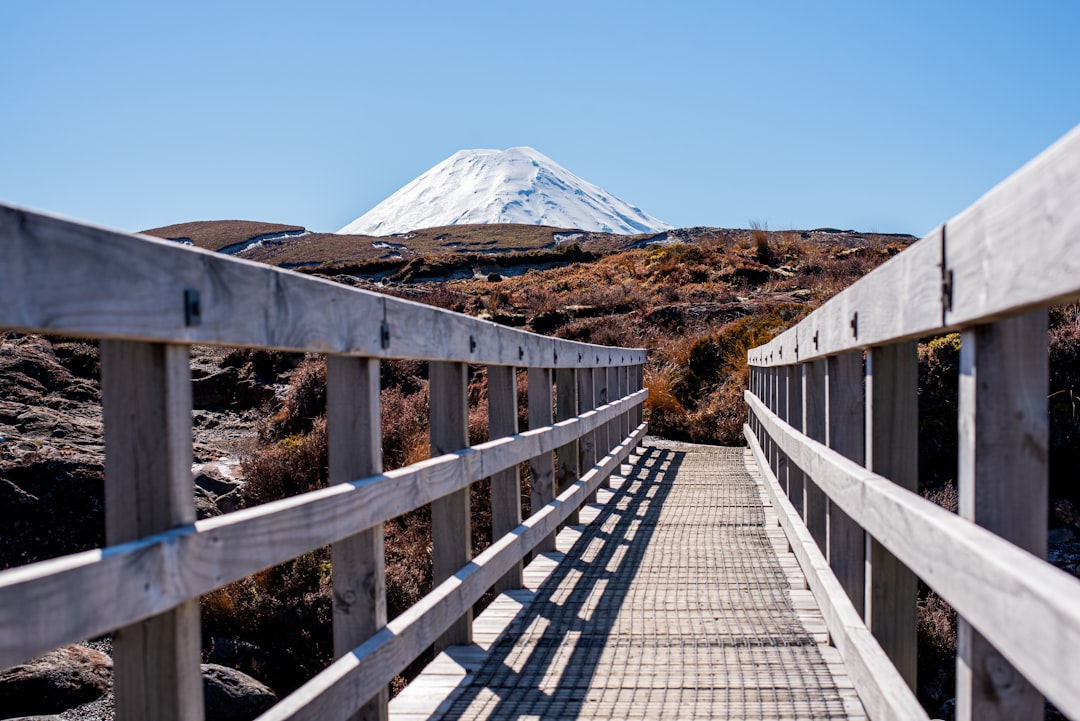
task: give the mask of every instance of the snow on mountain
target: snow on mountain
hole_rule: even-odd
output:
[[[424,228],[460,224],[518,223],[622,234],[652,233],[670,229],[669,225],[620,200],[597,186],[583,180],[539,152],[529,147],[518,147],[505,150],[461,150],[432,168],[339,231],[343,234],[390,235]]]

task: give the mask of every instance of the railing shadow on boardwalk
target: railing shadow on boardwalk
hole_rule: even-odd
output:
[[[485,713],[493,718],[516,718],[525,715],[546,716],[545,711],[556,706],[559,717],[574,716],[586,699],[590,679],[595,675],[605,644],[638,569],[685,454],[670,449],[644,448],[622,485],[567,553],[567,560],[559,564],[541,586],[526,611],[507,628],[472,681],[454,701],[443,718],[450,719],[477,711],[469,706],[479,701]],[[553,696],[540,687],[552,664],[563,654],[566,643],[573,647],[558,677],[572,682]],[[598,539],[602,545],[565,597],[560,597],[571,572],[579,572],[569,560],[585,553]],[[539,631],[542,635],[532,643],[527,658],[512,658],[518,638]],[[498,697],[494,706],[478,698],[485,691]],[[591,605],[594,609],[585,621],[583,610]],[[601,588],[599,600],[592,596]],[[632,543],[626,536],[634,531]],[[612,583],[616,577],[626,581]]]

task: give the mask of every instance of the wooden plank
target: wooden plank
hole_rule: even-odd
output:
[[[802,431],[804,427],[803,422],[803,398],[802,375],[804,371],[804,364],[797,364],[788,367],[789,401],[789,422],[794,429]],[[788,458],[789,467],[788,482],[786,490],[788,498],[800,516],[804,517],[805,511],[803,502],[805,478],[803,471],[789,454],[785,454]],[[751,413],[751,417],[760,424],[755,414]]]
[[[833,501],[934,590],[999,651],[1002,656],[1059,708],[1080,708],[1080,686],[1076,686],[1071,669],[1080,668],[1080,607],[1073,601],[1080,596],[1080,581],[980,526],[947,511],[783,425],[749,393],[745,399],[788,454],[797,460],[817,481]]]
[[[605,371],[605,381],[606,397],[609,402],[619,397],[618,380],[618,369],[614,366],[608,366]],[[617,417],[608,424],[607,433],[607,448],[613,448],[621,442],[622,438],[619,427],[619,419]]]
[[[467,366],[461,363],[431,362],[429,366],[431,456],[436,457],[469,447],[468,427]],[[436,585],[453,576],[472,558],[471,537],[470,490],[467,486],[432,501],[431,514],[433,580]],[[436,652],[452,645],[470,644],[472,613],[470,608],[451,624],[446,632],[435,644]]]
[[[347,718],[345,709],[362,704],[430,645],[434,637],[450,626],[458,615],[468,608],[521,557],[557,528],[582,499],[597,489],[601,479],[608,475],[622,463],[645,435],[648,427],[643,424],[636,429],[634,434],[554,501],[532,515],[514,532],[497,540],[452,578],[441,583],[430,593],[389,623],[384,629],[348,655],[336,661],[310,681],[259,717],[259,721],[279,721],[307,719],[314,721],[342,721]]]
[[[867,468],[911,492],[918,491],[918,372],[917,341],[908,342],[873,348],[867,352],[866,375]],[[917,650],[917,600],[918,578],[875,539],[870,536],[866,618],[872,632],[910,687],[916,690]]]
[[[594,372],[590,369],[582,369],[578,375],[579,393],[578,403],[580,412],[586,412],[596,407],[594,389]],[[597,457],[596,431],[589,431],[581,435],[579,439],[579,469],[591,468],[595,464]],[[587,504],[596,502],[595,496],[591,496],[587,500]],[[642,406],[637,406],[639,413]]]
[[[1076,239],[1080,236],[1080,208],[1075,201],[1080,195],[1080,127],[1076,127],[1060,140],[946,224],[945,268],[953,273],[952,307],[944,316],[949,327],[959,327],[984,322],[1036,306],[1046,306],[1080,296],[1080,259],[1075,252]]]
[[[774,370],[777,374],[777,407],[776,412],[778,416],[786,421],[790,418],[789,403],[790,399],[789,378],[789,367],[779,367]],[[777,465],[775,473],[782,488],[787,492],[790,469],[788,459],[777,446]]]
[[[607,383],[607,373],[605,368],[593,368],[591,372],[593,376],[594,407],[600,407],[606,405],[609,399]],[[596,429],[593,434],[595,441],[595,453],[597,458],[603,458],[614,444],[609,431],[610,424],[604,424]]]
[[[631,399],[582,413],[578,418],[508,438],[499,439],[368,478],[177,527],[165,532],[108,549],[88,551],[0,572],[0,668],[6,668],[60,646],[107,633],[119,627],[156,615],[250,574],[337,541],[467,487],[471,482],[511,467],[566,443],[571,438],[605,424],[626,406],[643,401],[644,390]]]
[[[546,337],[448,311],[158,239],[124,234],[0,203],[0,328],[87,337],[251,347],[390,358],[407,358],[519,366],[586,367],[645,363],[644,349],[620,349]],[[185,293],[198,291],[200,311],[197,324],[185,314]],[[124,278],[123,282],[101,282],[105,278]]]
[[[912,339],[932,334],[942,327],[941,278],[942,246],[942,228],[939,227],[832,298],[794,327],[779,335],[770,342],[750,351],[748,358],[753,365],[770,366],[789,364],[796,360],[803,362],[901,340]],[[895,298],[904,298],[904,303],[896,303]]]
[[[892,719],[908,721],[914,719],[927,720],[928,716],[917,699],[868,630],[811,535],[769,471],[761,448],[747,428],[744,432],[777,514],[827,624],[833,643],[843,657],[848,673],[869,716],[877,721]]]
[[[828,430],[827,418],[826,359],[821,359],[803,365],[803,423],[806,435],[819,442],[826,443]],[[828,498],[818,486],[812,476],[804,478],[803,489],[804,493],[803,502],[804,521],[825,557],[828,558]]]
[[[188,346],[108,341],[100,343],[103,412],[105,439],[105,480],[106,538],[110,544],[121,544],[194,522],[195,513],[191,471],[192,445],[190,354]],[[113,638],[114,681],[116,718],[120,721],[154,718],[169,721],[200,721],[203,717],[203,689],[199,666],[201,659],[199,602],[192,598],[162,614],[118,629]],[[21,615],[33,612],[31,607],[18,606],[12,609]]]
[[[864,411],[865,405],[863,355],[862,351],[854,351],[827,358],[826,380],[828,403],[828,445],[846,457],[861,464],[865,461],[865,430]],[[865,583],[866,539],[865,532],[837,506],[828,505],[829,563],[856,611],[862,616],[865,608]]]
[[[551,425],[553,420],[552,407],[552,374],[550,368],[528,368],[528,414],[530,430]],[[531,507],[535,509],[542,508],[556,496],[553,456],[551,452],[543,452],[530,460],[531,486]],[[536,552],[552,551],[555,547],[555,537],[553,533],[537,547]]]
[[[965,332],[961,343],[959,398],[959,455],[958,488],[960,515],[1041,558],[1045,558],[1047,539],[1048,378],[1047,311],[1039,310]],[[991,643],[961,618],[958,628],[957,677],[957,718],[964,720],[1043,719],[1043,695],[1003,659]]]
[[[488,396],[489,436],[493,439],[516,435],[518,431],[518,419],[516,369],[508,366],[488,366]],[[521,488],[518,465],[491,474],[492,522],[492,538],[498,538],[511,531],[521,523]],[[493,589],[496,594],[504,591],[521,587],[522,568],[520,562],[495,584]]]
[[[330,485],[346,483],[356,478],[376,475],[382,472],[380,389],[380,364],[378,359],[327,356],[327,388],[328,471]],[[343,656],[385,626],[387,617],[383,524],[379,524],[331,545],[333,595],[333,629],[335,657]],[[388,689],[384,689],[352,717],[349,721],[375,721],[387,718]]]
[[[558,369],[555,374],[556,388],[556,419],[560,421],[576,417],[578,412],[577,399],[578,395],[577,380],[578,372],[574,369]],[[557,491],[561,492],[577,481],[580,473],[578,440],[575,439],[557,450],[558,465]],[[568,518],[567,523],[572,526],[580,523],[576,509]],[[629,417],[624,413],[623,418]]]

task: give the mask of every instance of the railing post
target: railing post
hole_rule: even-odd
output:
[[[619,394],[619,398],[625,398],[629,393],[629,367],[624,365],[618,367]],[[620,443],[629,435],[630,427],[630,414],[629,410],[625,410],[619,415]]]
[[[578,415],[577,396],[577,370],[572,368],[561,368],[556,370],[556,404],[557,420],[561,421],[573,418]],[[576,483],[580,476],[578,439],[573,440],[556,451],[559,464],[557,492],[560,493]],[[577,525],[580,521],[576,510],[567,517],[566,525]]]
[[[432,360],[429,364],[430,394],[430,432],[431,456],[436,457],[468,447],[467,364]],[[432,542],[433,580],[436,585],[454,575],[471,560],[471,535],[470,488],[465,488],[433,501],[431,510],[432,522]],[[472,614],[471,610],[453,624],[435,644],[437,651],[451,645],[471,644],[472,628]]]
[[[767,369],[769,387],[768,392],[768,405],[771,411],[775,414],[779,412],[779,368],[772,366]],[[779,477],[779,447],[774,438],[770,438],[769,449],[769,455],[770,467],[774,477]]]
[[[106,539],[109,546],[124,543],[196,521],[192,480],[192,394],[189,346],[104,340],[100,343],[101,373],[105,443],[105,493]],[[201,672],[200,609],[198,599],[188,601],[166,613],[115,631],[113,639],[115,705],[117,721],[160,719],[167,721],[202,721],[204,712]]]
[[[827,443],[827,397],[825,384],[826,366],[827,361],[823,358],[803,365],[803,386],[804,432],[812,439],[822,443]],[[828,557],[827,497],[809,476],[804,477],[804,522],[825,556]]]
[[[826,382],[828,399],[828,438],[830,447],[856,463],[863,464],[865,460],[865,405],[863,351],[853,351],[827,358]],[[829,563],[856,610],[862,616],[865,606],[865,584],[866,534],[843,510],[830,502],[828,506],[829,538]]]
[[[805,432],[804,417],[803,374],[806,364],[795,364],[788,368],[789,406],[789,424],[798,431]],[[788,496],[794,508],[805,521],[804,495],[805,475],[802,468],[789,461],[788,484]]]
[[[377,359],[336,356],[326,356],[327,372],[327,416],[329,484],[344,483],[382,473],[380,390],[380,364]],[[383,525],[380,524],[332,545],[333,619],[334,655],[339,658],[347,654],[381,629],[387,622]],[[387,718],[388,688],[384,690],[351,717],[349,721],[376,721]]]
[[[789,366],[781,366],[776,369],[777,375],[777,413],[780,419],[787,423],[790,423],[789,402],[790,395],[789,388]],[[777,469],[775,474],[778,482],[786,494],[788,492],[790,465],[788,457],[782,452],[778,450],[777,455]]]
[[[958,494],[960,515],[1041,558],[1046,558],[1047,528],[1048,382],[1047,311],[1039,310],[963,332],[960,357]],[[961,618],[958,625],[957,681],[957,719],[983,721],[1041,719],[1044,713],[1042,695],[1000,656],[986,639]]]
[[[911,341],[870,349],[866,354],[866,466],[870,470],[889,479],[904,489],[914,492],[918,491],[918,373],[917,342]],[[917,577],[872,537],[867,536],[869,549],[865,616],[867,625],[911,689],[916,690],[917,648]]]
[[[491,440],[516,434],[518,430],[516,371],[515,367],[490,365],[487,370],[489,434]],[[491,475],[492,531],[493,540],[498,539],[521,524],[521,488],[518,468],[516,466]],[[522,564],[519,560],[514,568],[495,583],[493,589],[495,594],[522,587]]]
[[[579,412],[585,412],[595,408],[594,380],[593,369],[585,368],[578,373],[579,389]],[[595,465],[597,458],[597,444],[595,431],[590,431],[582,436],[579,440],[579,469],[585,473]],[[596,502],[596,495],[595,491],[588,497],[586,502],[591,503]]]
[[[619,399],[619,391],[618,368],[615,366],[608,366],[606,370],[607,403],[611,403]],[[608,423],[608,449],[609,453],[621,440],[620,433],[620,425],[618,416]]]
[[[608,389],[608,373],[605,367],[593,368],[594,408],[607,404],[609,396]],[[599,460],[606,456],[612,447],[610,423],[605,423],[598,427],[594,435],[596,442],[596,459]],[[605,477],[599,487],[610,488],[610,482],[609,477]]]
[[[644,364],[639,364],[634,366],[635,372],[635,381],[634,390],[639,391],[644,389]],[[643,423],[643,404],[636,405],[633,425],[635,428]]]
[[[528,372],[528,413],[530,429],[539,428],[551,425],[553,420],[552,409],[552,373],[550,368],[529,367]],[[555,479],[552,453],[548,452],[530,459],[531,487],[531,504],[532,514],[536,513],[555,498]],[[555,536],[553,532],[536,547],[535,552],[539,553],[555,550]]]

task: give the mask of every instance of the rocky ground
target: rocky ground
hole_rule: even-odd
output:
[[[104,545],[104,456],[98,356],[95,344],[69,339],[48,339],[32,335],[0,334],[0,538],[0,570]],[[234,510],[239,506],[237,489],[243,480],[241,458],[255,450],[260,423],[275,399],[287,389],[288,373],[301,357],[197,347],[192,352],[193,402],[193,490],[200,519]],[[106,638],[61,649],[29,663],[0,672],[0,718],[48,714],[63,720],[109,720],[113,716],[111,642]],[[203,671],[209,718],[225,721],[252,718],[273,703],[273,692],[248,675],[214,664],[204,664]]]

